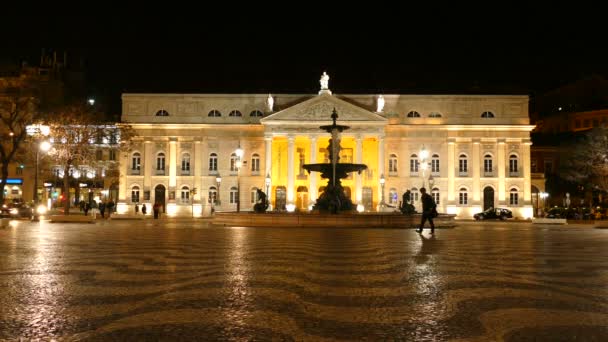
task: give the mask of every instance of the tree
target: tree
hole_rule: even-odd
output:
[[[50,153],[54,161],[63,172],[64,213],[69,215],[70,199],[70,177],[76,178],[79,173],[85,169],[95,169],[99,162],[96,153],[99,146],[105,146],[119,150],[129,149],[133,130],[126,124],[119,126],[100,120],[103,116],[96,112],[94,107],[82,104],[64,106],[56,111],[47,122],[50,127],[50,137],[53,142],[53,148]]]
[[[576,183],[590,189],[595,189],[604,192],[608,191],[608,129],[604,127],[592,129],[581,136],[573,143],[569,144],[564,153],[565,158],[560,163],[560,176],[565,179]]]
[[[9,173],[9,165],[22,156],[26,149],[26,142],[28,138],[27,127],[28,126],[40,120],[42,115],[37,109],[36,90],[32,83],[20,78],[13,79],[0,79],[0,167],[1,171],[0,190],[0,203],[4,203],[4,190]]]

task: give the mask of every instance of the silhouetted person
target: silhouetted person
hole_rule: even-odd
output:
[[[115,206],[115,204],[113,200],[111,198],[110,201],[107,203],[106,208],[108,212],[108,218],[110,218]]]
[[[136,202],[135,207],[134,209],[135,211],[136,216],[139,212],[139,206]]]
[[[154,219],[158,219],[160,215],[160,210],[161,206],[158,202],[153,205]]]
[[[426,189],[424,187],[420,189],[421,194],[422,194],[421,198],[423,210],[421,220],[420,226],[417,232],[421,233],[423,229],[424,224],[428,219],[431,229],[431,234],[434,234],[434,226],[433,217],[435,217],[436,209],[436,205],[433,199],[430,195],[426,193]]]
[[[99,210],[102,218],[105,218],[105,214],[106,204],[103,202],[102,201],[99,205]]]
[[[147,207],[145,203],[143,203],[142,206],[141,210],[143,215],[145,216],[147,213]]]

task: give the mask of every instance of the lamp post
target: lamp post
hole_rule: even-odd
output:
[[[380,211],[384,211],[383,210],[385,206],[384,196],[385,192],[385,179],[384,174],[382,174],[379,181],[381,186],[381,196],[380,207]]]
[[[540,197],[543,201],[543,208],[546,208],[546,199],[549,195],[548,193],[544,192],[540,192],[539,197],[540,195]]]
[[[236,210],[238,212],[240,212],[240,169],[242,165],[242,158],[244,154],[244,150],[240,147],[240,143],[239,146],[236,150],[235,153],[237,157],[235,165],[236,166],[237,176],[237,188],[236,205],[237,203]]]
[[[217,175],[216,179],[217,188],[216,199],[215,201],[219,207],[221,205],[220,192],[220,187],[222,179],[220,175],[218,173],[218,177]]]
[[[36,206],[38,203],[38,184],[39,162],[39,157],[40,151],[45,152],[46,152],[51,148],[51,144],[47,141],[41,141],[38,146],[36,150],[35,176],[34,185],[34,190],[33,201]]]
[[[269,174],[268,173],[265,179],[266,191],[266,195],[267,197],[265,198],[268,198],[269,194],[269,189],[271,182],[271,178]]]

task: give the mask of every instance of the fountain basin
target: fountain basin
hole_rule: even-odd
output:
[[[340,212],[339,214],[321,213],[295,213],[269,212],[261,214],[250,212],[215,212],[212,222],[214,225],[227,226],[288,228],[286,227],[311,228],[394,228],[408,229],[418,227],[421,219],[420,214],[409,215],[404,215],[400,213],[380,213],[376,212],[362,213]],[[441,228],[451,228],[455,226],[454,214],[440,214],[434,221],[436,227]],[[428,223],[424,226],[428,227]]]

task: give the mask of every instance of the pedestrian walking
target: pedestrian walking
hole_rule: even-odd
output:
[[[429,195],[423,186],[420,190],[422,195],[421,198],[423,209],[420,226],[417,232],[420,233],[423,231],[423,226],[428,219],[430,226],[431,230],[431,234],[434,234],[434,225],[433,218],[437,216],[436,204],[431,195]]]
[[[111,198],[110,201],[106,204],[106,208],[108,213],[108,219],[112,218],[111,217],[111,215],[114,209],[115,205],[114,201]]]
[[[102,218],[105,218],[104,213],[105,213],[106,205],[104,202],[101,202],[99,205],[99,210]]]
[[[158,219],[160,215],[160,207],[161,207],[160,203],[156,202],[153,207],[154,217],[154,219]]]
[[[136,216],[139,212],[139,206],[136,202],[135,207],[134,209],[135,211]]]
[[[147,213],[147,207],[145,203],[141,205],[143,206],[142,207],[141,210],[143,215],[145,216]]]

